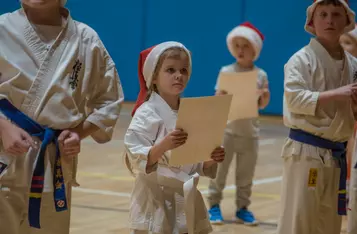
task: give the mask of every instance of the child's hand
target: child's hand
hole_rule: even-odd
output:
[[[160,143],[164,150],[164,152],[174,149],[184,144],[187,140],[188,134],[181,129],[176,129],[165,137]]]
[[[81,140],[79,136],[76,132],[68,130],[63,130],[65,131],[62,131],[58,138],[58,140],[62,147],[64,156],[68,158],[71,158],[77,156],[80,152],[81,146],[80,148]]]
[[[258,98],[262,96],[264,94],[265,90],[266,89],[257,89],[257,94]]]
[[[30,135],[25,131],[6,120],[1,120],[2,122],[0,128],[1,126],[1,137],[4,150],[8,153],[15,156],[21,156],[22,154],[27,153],[30,148],[31,147],[35,149],[37,149],[37,147],[34,141]]]
[[[216,96],[225,95],[227,94],[227,91],[223,90],[217,90],[215,94]]]
[[[225,151],[223,147],[218,147],[212,152],[211,157],[211,159],[214,161],[218,163],[223,162],[223,161],[225,157]]]
[[[345,100],[349,99],[354,101],[357,90],[357,83],[353,83],[355,84],[351,84],[337,88],[338,89],[333,90],[334,97],[338,100],[344,101]]]

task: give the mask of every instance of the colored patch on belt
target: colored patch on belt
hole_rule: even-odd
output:
[[[8,165],[4,163],[0,162],[0,176],[2,174],[7,167]]]
[[[317,183],[318,173],[318,169],[316,168],[310,168],[309,175],[308,183],[308,187],[316,187]]]

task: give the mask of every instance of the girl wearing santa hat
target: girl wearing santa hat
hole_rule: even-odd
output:
[[[259,133],[258,118],[246,119],[229,122],[226,129],[224,139],[224,146],[226,153],[225,161],[219,165],[217,175],[215,179],[210,181],[208,199],[211,207],[209,211],[211,223],[218,224],[223,224],[223,218],[219,205],[222,199],[222,193],[226,183],[227,174],[234,155],[236,154],[236,202],[237,210],[235,218],[237,222],[243,223],[249,225],[256,225],[257,222],[252,212],[247,209],[251,202],[250,198],[252,191],[252,184],[258,153],[258,139]],[[258,58],[262,48],[264,37],[260,31],[250,23],[246,22],[233,29],[227,36],[227,43],[229,51],[236,60],[236,62],[221,69],[221,72],[241,72],[250,71],[254,69],[258,69],[258,83],[259,97],[258,106],[262,109],[268,105],[270,97],[267,75],[263,70],[255,66],[254,63]],[[216,95],[226,94],[225,90],[216,90]]]
[[[176,42],[165,42],[140,52],[139,73],[141,90],[136,104],[133,111],[133,117],[124,139],[124,143],[127,150],[126,161],[128,167],[136,176],[135,185],[132,193],[129,225],[133,233],[158,233],[162,234],[171,233],[179,234],[186,233],[210,233],[212,229],[209,222],[208,215],[201,193],[196,188],[199,176],[206,176],[214,178],[216,174],[217,162],[223,161],[225,154],[223,148],[219,147],[212,152],[212,160],[192,165],[173,167],[169,166],[170,151],[184,144],[188,137],[184,130],[175,128],[181,95],[186,86],[191,74],[191,55],[183,44]]]
[[[357,69],[356,59],[350,54],[344,51],[339,42],[341,35],[355,28],[355,15],[345,0],[316,0],[308,7],[305,30],[315,36],[310,43],[296,53],[290,58],[285,67],[284,98],[284,123],[290,130],[289,136],[283,148],[282,157],[284,161],[280,220],[278,226],[278,234],[310,234],[314,233],[339,234],[341,229],[341,215],[346,215],[346,179],[347,175],[346,150],[346,143],[352,135],[355,120],[357,93],[357,85],[353,84]]]
[[[357,152],[356,147],[357,147],[355,134],[357,129],[357,123],[355,123],[354,133],[352,137],[348,143],[347,155],[348,161],[348,168],[347,193],[349,199],[348,206],[349,204],[348,215],[348,233],[357,233],[357,175],[357,171],[356,167],[357,161]],[[357,28],[344,34],[340,37],[340,42],[343,48],[348,52],[355,57],[357,57]]]

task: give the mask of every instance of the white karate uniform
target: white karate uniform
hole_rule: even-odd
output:
[[[51,27],[40,25],[33,25],[28,21],[25,12],[21,9],[11,13],[0,15],[0,57],[4,58],[0,65],[1,70],[0,85],[0,99],[6,99],[25,114],[43,126],[61,130],[74,128],[83,121],[88,121],[100,128],[92,136],[98,143],[105,143],[111,139],[114,127],[118,118],[121,104],[123,100],[123,93],[119,78],[113,61],[95,31],[85,24],[73,20],[66,9],[62,9],[64,18],[62,27]],[[44,192],[42,197],[41,216],[41,229],[30,228],[27,220],[29,192],[35,161],[39,150],[30,149],[28,153],[16,158],[4,152],[0,141],[0,162],[8,164],[8,168],[0,174],[0,225],[2,234],[29,234],[33,233],[60,234],[69,233],[70,211],[55,212],[53,197],[53,186],[52,179],[55,154],[55,147],[51,143],[46,152],[46,166]],[[62,160],[62,164],[68,201],[70,205],[71,195],[71,186],[77,184],[75,179],[77,164],[77,158],[70,162]]]
[[[346,52],[343,60],[339,61],[334,60],[320,43],[315,39],[311,39],[310,43],[291,57],[285,67],[284,104],[284,122],[287,127],[304,131],[331,141],[344,142],[350,138],[353,132],[354,118],[350,102],[340,103],[332,102],[327,105],[317,105],[319,93],[325,91],[334,89],[352,83],[357,71],[357,63],[355,58]],[[341,218],[337,212],[337,204],[340,170],[337,162],[332,156],[331,150],[316,147],[289,139],[288,138],[283,148],[282,155],[284,162],[280,219],[278,229],[278,234],[339,234],[341,227]]]
[[[196,188],[198,181],[198,175],[214,178],[216,174],[217,165],[216,164],[208,169],[203,170],[203,163],[174,167],[169,166],[170,152],[166,152],[156,165],[147,172],[147,157],[152,146],[162,140],[169,133],[175,129],[177,117],[177,113],[171,109],[167,103],[157,93],[153,92],[149,100],[143,103],[137,110],[133,118],[125,136],[124,143],[127,149],[129,158],[133,168],[137,173],[131,200],[129,226],[135,233],[142,231],[146,233],[174,234],[185,233],[193,234],[199,233],[204,234],[212,231],[207,212],[201,193]]]
[[[253,179],[258,155],[259,122],[258,118],[251,118],[247,119],[242,119],[229,122],[225,130],[223,146],[224,146],[226,154],[223,162],[219,164],[216,178],[210,181],[208,199],[210,206],[220,204],[223,197],[223,191],[225,187],[229,168],[235,155],[236,157],[236,166],[235,173],[236,181],[235,181],[237,189],[235,202],[238,210],[244,207],[248,208],[251,203],[250,199],[252,192]],[[257,67],[253,68],[258,70],[257,87],[259,89],[263,89],[268,83],[267,75],[265,71]],[[239,67],[238,62],[230,65],[222,67],[221,72],[245,72],[250,70]],[[218,81],[215,88],[217,91],[218,85]]]

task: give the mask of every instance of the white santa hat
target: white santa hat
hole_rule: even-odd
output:
[[[347,33],[356,40],[357,40],[357,25],[356,23],[356,27],[352,30]]]
[[[148,88],[150,88],[152,82],[153,76],[153,74],[156,68],[158,62],[162,54],[166,51],[171,48],[180,48],[184,50],[187,54],[189,59],[189,76],[191,72],[191,62],[192,64],[190,53],[186,47],[182,44],[178,42],[170,41],[162,43],[150,48],[151,49],[145,60],[144,64],[143,65],[143,76],[146,82],[147,89]]]
[[[157,66],[159,60],[163,53],[169,49],[174,48],[180,48],[185,51],[187,55],[189,60],[188,77],[190,77],[192,69],[192,62],[191,55],[188,49],[181,43],[172,41],[168,41],[149,48],[144,50],[140,54],[138,68],[138,72],[140,87],[140,91],[134,108],[131,115],[133,115],[138,107],[145,101],[148,91],[152,83],[154,73]]]
[[[308,7],[307,10],[307,17],[305,25],[305,30],[313,35],[316,35],[315,29],[314,29],[312,21],[314,12],[316,8],[319,3],[323,2],[323,0],[314,0],[313,4]],[[344,31],[345,33],[350,31],[354,29],[355,27],[355,12],[350,8],[348,4],[348,0],[339,0],[345,9],[349,20],[349,24],[346,26]]]
[[[257,60],[260,54],[263,45],[264,37],[264,36],[255,26],[248,22],[246,22],[236,27],[228,34],[226,39],[228,48],[233,57],[237,58],[238,54],[237,56],[235,46],[233,39],[237,37],[241,37],[247,39],[252,45],[255,51],[255,56],[254,60]]]

